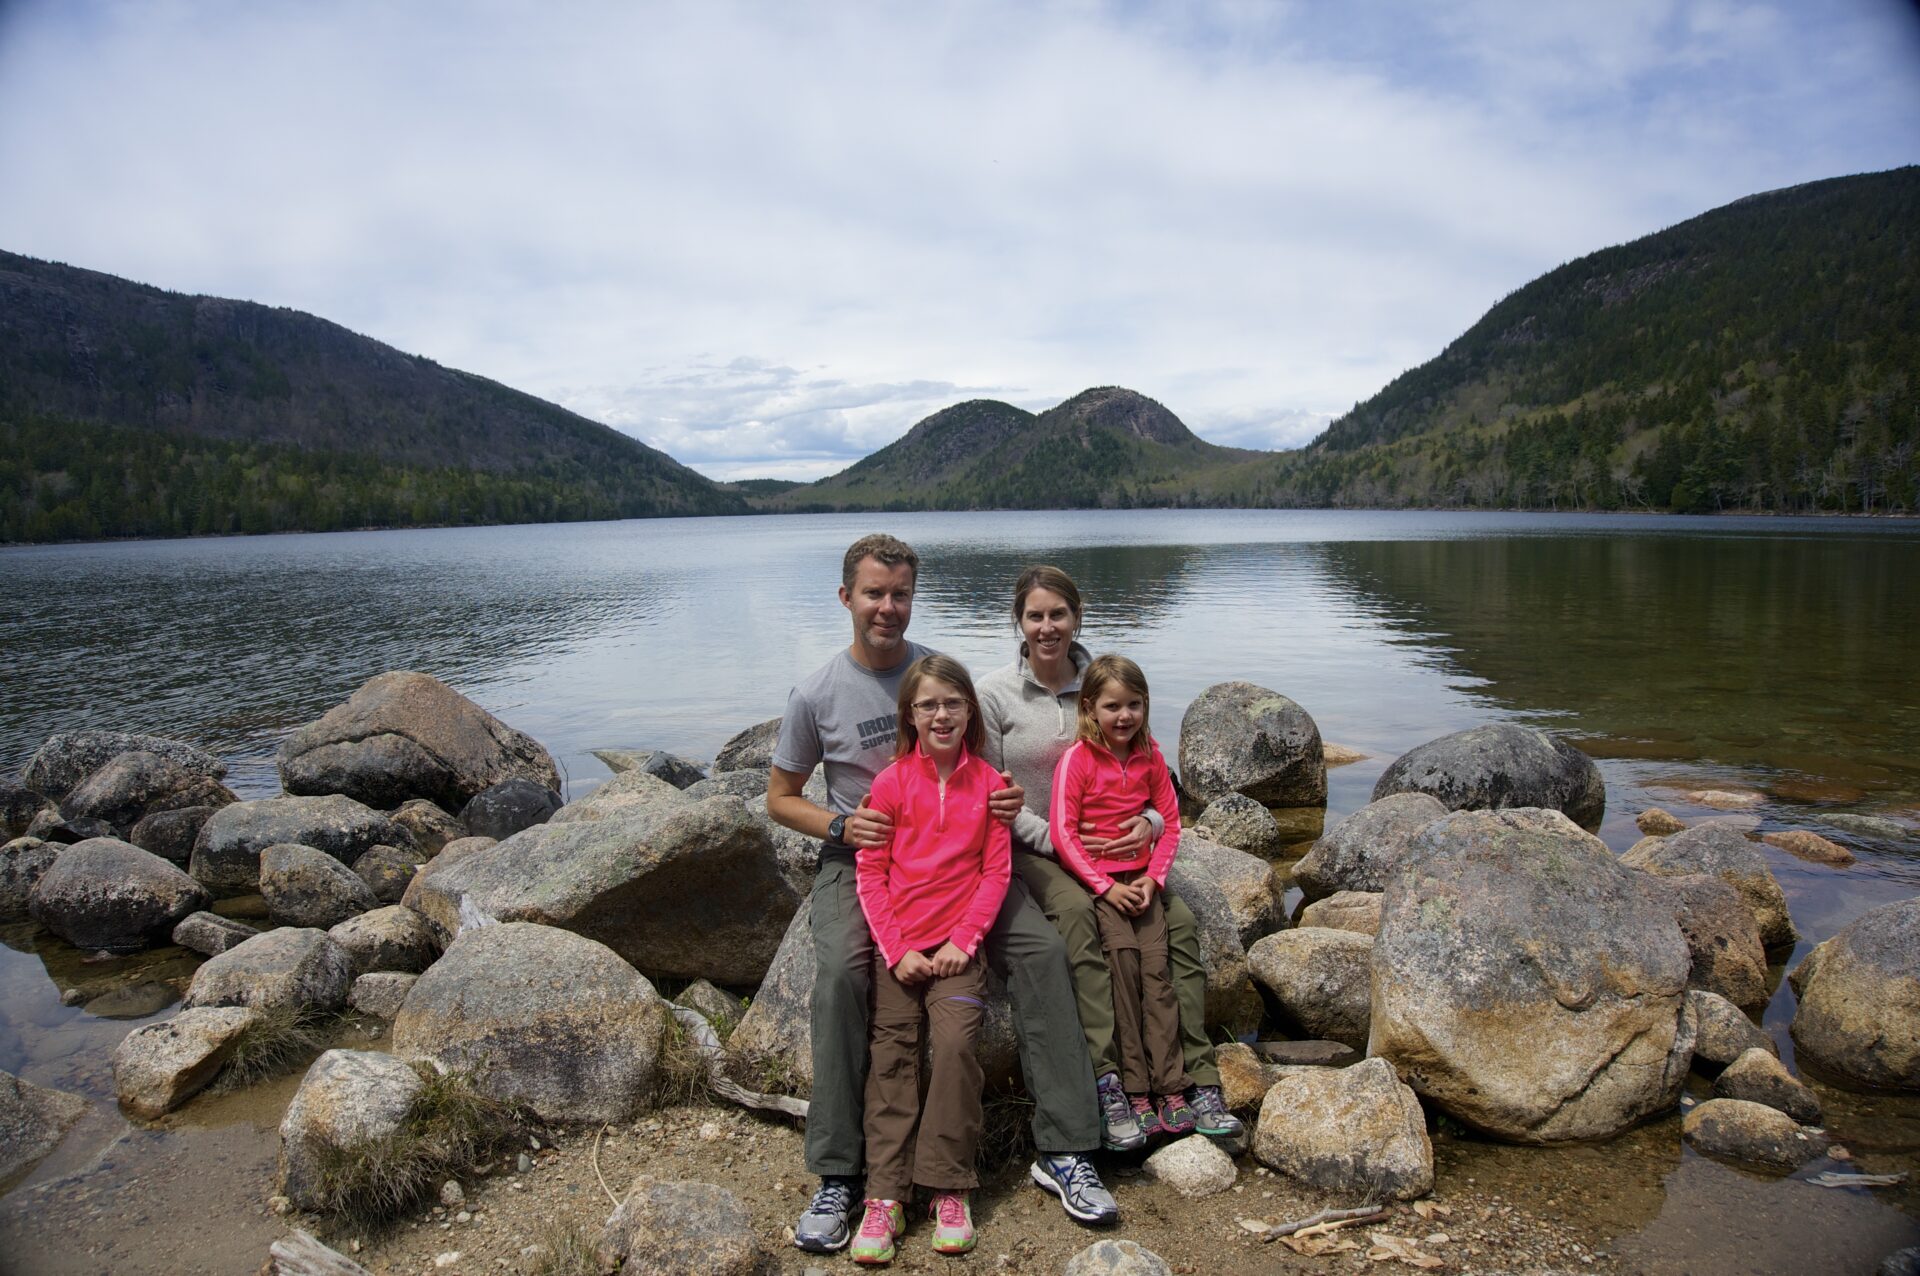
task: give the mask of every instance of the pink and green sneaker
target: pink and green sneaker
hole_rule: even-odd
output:
[[[851,1244],[850,1254],[855,1262],[870,1265],[884,1265],[892,1262],[896,1252],[896,1242],[906,1231],[905,1211],[898,1201],[868,1198],[865,1203],[864,1216]]]
[[[952,1191],[934,1191],[930,1205],[930,1216],[935,1223],[931,1246],[937,1252],[947,1254],[963,1253],[973,1249],[975,1242],[975,1234],[970,1211],[969,1193],[965,1190]]]

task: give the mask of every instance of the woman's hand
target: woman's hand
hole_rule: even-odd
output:
[[[845,833],[847,844],[857,848],[872,848],[886,845],[892,837],[893,827],[891,819],[884,813],[869,806],[872,796],[870,792],[863,796],[857,809],[848,816]]]
[[[991,792],[988,797],[988,807],[991,817],[1010,828],[1024,806],[1024,788],[1013,781],[1010,773],[1003,771],[999,773],[1004,786]]]
[[[951,941],[947,941],[933,955],[930,965],[932,974],[938,977],[947,977],[962,973],[966,968],[970,960],[969,956]]]
[[[1145,854],[1152,843],[1152,823],[1143,815],[1135,817],[1126,824],[1122,833],[1113,839],[1106,839],[1090,836],[1095,827],[1092,822],[1083,822],[1081,826],[1082,844],[1089,856],[1097,858],[1131,859]]]
[[[894,977],[901,983],[908,986],[914,986],[925,982],[935,974],[935,965],[925,954],[915,950],[909,950],[893,967]]]

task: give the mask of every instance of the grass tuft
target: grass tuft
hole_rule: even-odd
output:
[[[710,1102],[715,1098],[710,1083],[707,1055],[688,1030],[670,1012],[665,1015],[665,1031],[657,1057],[653,1082],[648,1098],[649,1107],[667,1107]]]
[[[260,1018],[237,1037],[232,1055],[208,1089],[213,1094],[228,1093],[292,1071],[310,1062],[332,1039],[339,1017],[329,1015],[315,1016],[285,1005],[260,1008]]]
[[[322,1211],[352,1224],[377,1225],[408,1211],[448,1177],[464,1177],[506,1143],[522,1136],[527,1123],[514,1107],[480,1093],[468,1073],[442,1073],[426,1062],[413,1065],[424,1082],[398,1129],[383,1138],[349,1148],[325,1148],[320,1154],[318,1195]]]
[[[594,1243],[580,1226],[553,1222],[544,1229],[537,1240],[538,1252],[530,1269],[531,1276],[599,1276],[599,1266],[594,1250]]]
[[[984,1098],[983,1127],[976,1155],[976,1164],[984,1174],[989,1174],[1012,1162],[1030,1157],[1034,1149],[1031,1133],[1031,1122],[1034,1110],[1034,1102],[1023,1095],[990,1092]]]

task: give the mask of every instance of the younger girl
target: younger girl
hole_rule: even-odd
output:
[[[1183,1065],[1178,1006],[1170,974],[1165,914],[1160,899],[1180,838],[1178,802],[1164,757],[1148,732],[1149,689],[1138,665],[1122,656],[1106,655],[1093,659],[1084,672],[1078,705],[1078,737],[1057,763],[1052,785],[1049,835],[1062,863],[1095,897],[1096,920],[1112,977],[1116,1050],[1129,1103],[1147,1132],[1187,1133],[1195,1127],[1195,1115],[1184,1097],[1189,1081]],[[1148,849],[1118,858],[1089,854],[1081,835],[1083,821],[1090,821],[1098,837],[1113,838],[1149,804],[1165,818],[1165,829]]]
[[[866,805],[889,816],[894,830],[888,844],[856,852],[856,890],[876,947],[869,1073],[865,1092],[866,1208],[851,1248],[855,1262],[889,1263],[906,1228],[904,1207],[915,1183],[932,1191],[933,1249],[943,1253],[963,1253],[975,1244],[968,1195],[978,1182],[973,1163],[982,1127],[983,1075],[974,1046],[984,1011],[986,980],[978,950],[1004,899],[1010,878],[1010,834],[988,811],[988,795],[1003,783],[976,755],[984,735],[977,698],[966,669],[950,657],[932,654],[913,663],[900,683],[896,760],[876,778]],[[919,1063],[923,1023],[931,1023],[930,1078],[923,1107],[919,1094]]]

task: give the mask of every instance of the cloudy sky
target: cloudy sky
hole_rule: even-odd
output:
[[[1090,385],[1123,384],[1159,399],[1207,439],[1251,447],[1294,447],[1405,369],[1431,357],[1498,299],[1550,267],[1763,189],[1920,161],[1920,17],[1906,0],[1740,3],[1704,0],[1117,3],[587,3],[0,0],[0,247],[165,286],[304,309],[445,364],[482,373],[619,427],[715,477],[815,477],[844,467],[943,405],[980,396],[1042,409]]]

